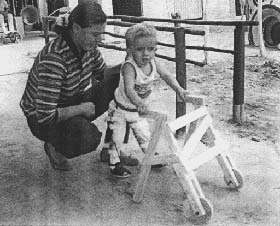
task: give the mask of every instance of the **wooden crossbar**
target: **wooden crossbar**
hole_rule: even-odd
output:
[[[194,158],[190,158],[187,162],[186,164],[192,169],[194,170],[198,168],[205,163],[211,160],[217,156],[221,151],[222,147],[220,146],[216,146],[211,148],[210,148],[203,153],[200,154]]]
[[[168,154],[170,155],[156,156],[152,157],[146,164],[150,165],[163,164],[171,164],[178,163],[179,161],[178,156],[174,154]]]
[[[181,157],[183,161],[186,160],[188,160],[193,151],[196,147],[198,143],[209,127],[209,126],[212,122],[212,120],[208,114],[200,123],[200,124],[195,131],[189,138],[187,142],[185,144],[182,150],[182,153],[180,153],[180,157]]]
[[[207,108],[204,106],[186,114],[186,115],[180,117],[173,121],[168,123],[169,127],[170,127],[171,131],[175,132],[178,129],[183,127],[200,118],[207,115],[208,113]]]

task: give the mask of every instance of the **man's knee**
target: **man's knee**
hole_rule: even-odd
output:
[[[68,121],[67,132],[66,138],[67,142],[66,146],[67,146],[64,155],[69,158],[73,158],[93,151],[97,148],[100,143],[102,135],[102,134],[94,124],[82,117],[74,117]],[[71,150],[73,151],[68,151]]]
[[[81,142],[81,149],[84,149],[86,153],[89,152],[96,150],[101,141],[102,134],[96,126],[95,124],[91,123],[88,120],[88,122],[81,131],[81,136],[80,134]]]

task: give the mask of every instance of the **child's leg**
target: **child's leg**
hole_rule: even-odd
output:
[[[10,32],[14,32],[15,28],[14,30],[14,26],[13,15],[10,13],[9,12],[7,16],[8,18],[8,22],[9,30]]]
[[[108,122],[107,125],[107,127],[105,135],[103,147],[100,153],[100,158],[102,162],[108,162],[109,160],[109,156],[108,149],[109,151],[110,142],[112,142],[112,130],[110,128],[110,124],[112,123]]]
[[[110,125],[112,124],[112,120],[115,109],[116,111],[116,106],[114,101],[111,101],[109,105],[107,121],[107,127],[105,135],[103,147],[100,153],[100,158],[102,162],[109,162],[109,154],[108,152],[110,144],[112,141],[112,136],[113,132]]]
[[[109,106],[108,114],[108,118],[106,134],[105,135],[103,147],[100,153],[100,158],[102,162],[109,162],[109,147],[113,140],[113,130],[112,128],[114,127],[113,123],[115,123],[115,125],[119,123],[124,123],[122,124],[126,125],[125,120],[122,114],[118,113],[114,114],[117,110],[115,104],[115,102],[111,102]],[[125,137],[126,132],[126,126],[123,126],[117,130],[115,134],[118,134],[118,136],[115,135],[115,140],[118,140],[118,144],[117,144],[119,152],[121,162],[126,165],[138,165],[139,162],[138,159],[130,155],[130,156],[126,155],[123,151],[123,145]],[[119,119],[122,118],[122,120]]]
[[[111,131],[112,129],[112,141],[110,142],[109,149],[108,154],[109,152],[109,163],[111,171],[111,172],[114,176],[121,177],[129,177],[132,173],[120,163],[120,152],[122,148],[123,142],[124,133],[123,132],[125,128],[126,124],[125,120],[122,114],[116,110],[113,115],[112,120],[110,126]]]
[[[132,129],[134,135],[140,147],[144,154],[146,151],[148,146],[149,140],[151,135],[147,124],[146,123],[145,125],[146,121],[140,121],[138,117],[138,120],[133,122],[130,122],[130,126]]]

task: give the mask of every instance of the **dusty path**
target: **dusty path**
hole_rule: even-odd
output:
[[[99,225],[130,226],[191,225],[185,218],[182,207],[183,193],[175,175],[169,166],[151,173],[146,190],[144,200],[140,205],[132,202],[127,190],[137,177],[126,180],[115,180],[109,176],[107,166],[99,161],[98,153],[100,149],[96,152],[71,160],[74,168],[72,172],[59,172],[52,169],[45,154],[42,149],[42,143],[33,137],[30,132],[18,104],[23,91],[27,77],[26,71],[30,68],[34,56],[43,44],[43,39],[25,40],[17,45],[0,46],[1,69],[0,78],[0,177],[1,181],[0,192],[0,225]],[[213,226],[242,226],[246,225],[255,226],[278,226],[280,222],[280,181],[279,177],[280,167],[277,145],[279,133],[279,88],[280,82],[279,78],[262,76],[265,69],[263,65],[266,60],[254,57],[258,51],[247,47],[246,94],[246,126],[239,126],[231,123],[231,83],[232,63],[229,57],[222,61],[213,54],[212,58],[214,63],[204,68],[188,67],[190,77],[189,90],[207,95],[207,104],[215,125],[230,143],[230,151],[235,163],[244,176],[244,188],[239,192],[233,192],[228,189],[223,180],[222,172],[215,160],[209,162],[198,169],[196,173],[205,195],[213,205],[215,213],[208,225]],[[160,109],[169,109],[169,117],[174,118],[174,94],[161,83],[157,92],[162,101],[156,106]],[[116,63],[121,59],[120,54],[105,50],[104,55],[109,62]],[[104,130],[101,117],[98,123],[100,130]],[[279,53],[272,50],[270,56],[277,57]],[[131,168],[135,174],[137,168]],[[170,64],[170,68],[174,70],[174,66]]]

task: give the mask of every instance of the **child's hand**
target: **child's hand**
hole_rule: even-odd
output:
[[[186,90],[183,89],[179,91],[178,94],[181,99],[182,99],[185,103],[187,99],[190,93],[191,92],[189,92]]]
[[[138,106],[137,108],[139,113],[142,114],[146,114],[148,112],[148,108],[147,104],[143,103],[139,105]]]

